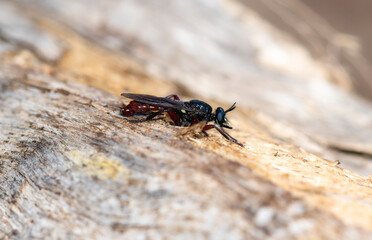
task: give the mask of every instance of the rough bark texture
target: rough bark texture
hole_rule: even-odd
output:
[[[123,0],[117,1],[57,0],[0,1],[0,142],[0,238],[9,239],[314,239],[372,239],[372,199],[371,174],[372,136],[372,105],[352,93],[351,85],[352,73],[345,70],[340,63],[332,64],[313,57],[308,49],[271,25],[239,1],[181,0]],[[214,106],[226,107],[236,100],[239,108],[228,115],[233,127],[231,134],[245,144],[243,148],[227,142],[216,133],[207,138],[201,135],[197,126],[190,130],[170,125],[166,119],[152,122],[132,124],[118,115],[118,108],[127,101],[118,96],[125,91],[163,96],[175,93],[186,99],[196,98],[206,100]]]

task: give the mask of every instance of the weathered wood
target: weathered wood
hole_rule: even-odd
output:
[[[43,238],[47,236],[54,238],[123,238],[133,239],[143,236],[153,239],[165,237],[203,239],[259,239],[276,236],[281,239],[289,239],[309,234],[314,238],[347,238],[350,231],[354,231],[362,239],[363,232],[346,226],[332,216],[309,207],[305,203],[259,177],[246,167],[226,160],[221,156],[192,145],[176,133],[181,129],[157,123],[131,124],[114,115],[117,109],[109,107],[118,103],[120,99],[86,86],[13,67],[8,67],[7,79],[1,78],[3,88],[0,106],[3,110],[1,117],[1,192],[2,238]],[[225,143],[221,146],[219,142],[224,140],[217,137],[213,145],[234,149],[240,151],[239,147]],[[209,140],[202,138],[193,140],[207,146]]]
[[[267,25],[262,19],[233,1],[94,1],[32,1],[0,1],[0,142],[0,238],[9,239],[255,239],[372,239],[372,217],[371,180],[338,167],[336,163],[306,152],[303,148],[333,160],[363,165],[354,168],[364,174],[370,172],[363,164],[371,158],[370,105],[330,83],[323,65],[306,54],[306,50]],[[185,132],[184,128],[172,126],[165,121],[131,124],[118,116],[118,107],[127,101],[118,96],[123,91],[150,93],[161,96],[177,92],[183,97],[208,99],[213,106],[227,106],[233,101],[238,101],[238,109],[228,115],[234,129],[230,133],[245,144],[243,148],[226,141],[216,133],[207,138],[195,131]],[[275,62],[274,50],[293,53],[292,59],[279,57],[280,62]],[[302,74],[306,66],[313,70]],[[287,64],[279,64],[283,58],[288,60]],[[298,65],[290,65],[291,61],[298,61]],[[350,151],[359,154],[359,160]]]

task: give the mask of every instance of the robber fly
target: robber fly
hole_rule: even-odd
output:
[[[222,107],[218,107],[214,112],[210,105],[200,100],[193,100],[185,102],[180,100],[177,95],[170,95],[166,97],[159,97],[143,94],[123,93],[120,95],[133,100],[129,104],[121,108],[121,115],[128,117],[136,114],[147,115],[147,117],[137,120],[128,120],[132,122],[139,122],[150,121],[160,114],[167,113],[176,126],[182,126],[187,127],[205,120],[206,124],[201,131],[207,136],[206,131],[213,128],[217,129],[226,139],[240,146],[244,146],[225,131],[224,128],[233,129],[228,125],[228,121],[225,114],[236,108],[235,103],[225,111]],[[213,120],[214,124],[207,124]]]

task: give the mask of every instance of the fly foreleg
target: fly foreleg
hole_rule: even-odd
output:
[[[243,144],[242,144],[237,140],[231,136],[220,127],[215,125],[207,125],[203,127],[202,132],[207,136],[209,136],[207,132],[206,131],[210,129],[214,128],[219,131],[220,134],[228,140],[242,147],[243,147]]]

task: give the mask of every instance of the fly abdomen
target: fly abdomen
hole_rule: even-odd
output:
[[[131,116],[138,113],[143,113],[143,114],[147,113],[151,113],[153,111],[160,111],[165,109],[163,107],[155,106],[134,101],[131,101],[129,104],[121,109],[121,113],[125,116]]]

